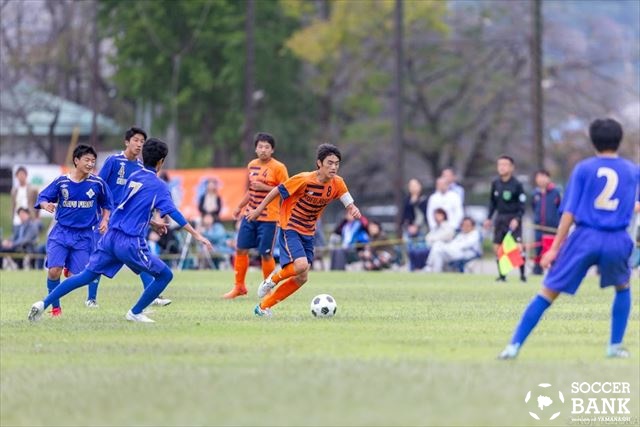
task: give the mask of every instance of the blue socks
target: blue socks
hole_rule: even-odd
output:
[[[45,308],[50,305],[57,302],[59,304],[59,299],[74,290],[91,282],[100,276],[98,273],[95,273],[88,270],[83,270],[80,274],[72,276],[55,287],[44,300],[44,304]]]
[[[141,272],[139,276],[140,276],[141,282],[142,280],[143,289],[145,289],[155,280],[153,276],[150,274],[146,272]]]
[[[512,338],[511,343],[521,346],[537,324],[544,312],[552,303],[540,295],[536,295],[525,310]]]
[[[60,279],[55,280],[49,279],[47,277],[47,284],[48,294],[51,294],[56,287],[60,284]],[[54,308],[58,308],[60,307],[60,303],[59,299],[56,299],[51,302],[52,307]]]
[[[97,277],[99,278],[97,278],[90,283],[89,282],[87,300],[96,300],[97,298],[97,293],[98,287],[100,280],[100,276]]]
[[[611,316],[612,316],[611,331],[610,344],[612,345],[621,343],[623,339],[629,316],[631,307],[631,301],[630,288],[622,290],[617,290],[613,302]]]
[[[173,277],[171,270],[165,265],[163,269],[158,276],[156,276],[154,280],[146,286],[137,303],[133,306],[131,310],[133,314],[139,314],[156,298],[161,294]],[[144,284],[144,277],[143,282]]]

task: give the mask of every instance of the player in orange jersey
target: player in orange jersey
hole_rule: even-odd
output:
[[[248,221],[243,217],[238,233],[234,266],[235,274],[235,281],[234,288],[222,296],[226,299],[232,299],[247,294],[245,282],[246,273],[249,265],[249,249],[256,248],[261,256],[263,276],[265,278],[276,269],[275,262],[272,255],[279,212],[279,204],[277,200],[267,204],[255,221]],[[249,178],[249,188],[240,204],[233,212],[234,219],[238,219],[247,205],[252,211],[263,201],[268,193],[289,178],[286,166],[274,158],[275,140],[272,135],[265,133],[257,133],[254,139],[255,150],[257,157],[248,164]]]
[[[349,213],[359,219],[361,214],[341,177],[337,176],[342,155],[336,146],[329,144],[322,144],[317,149],[316,171],[297,174],[270,191],[257,208],[248,212],[246,219],[251,222],[256,221],[266,207],[279,196],[283,199],[280,209],[280,223],[281,231],[278,241],[280,248],[280,262],[282,269],[269,275],[259,286],[258,295],[262,300],[253,310],[257,316],[271,316],[271,307],[283,300],[296,291],[307,281],[309,269],[314,258],[314,236],[316,224],[326,206],[335,199],[340,199]],[[271,292],[278,284],[278,288]]]

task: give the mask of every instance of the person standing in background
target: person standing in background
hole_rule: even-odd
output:
[[[561,196],[559,191],[551,180],[549,172],[543,169],[536,171],[535,178],[536,187],[533,194],[532,201],[532,207],[534,216],[535,234],[535,251],[536,255],[534,261],[533,275],[539,275],[543,274],[543,270],[540,265],[540,261],[542,250],[542,245],[543,235],[555,235],[555,230],[559,224],[561,214],[559,209],[561,201]]]

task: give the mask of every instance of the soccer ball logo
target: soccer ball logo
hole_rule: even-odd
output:
[[[552,407],[556,408],[558,407],[557,400],[564,404],[564,397],[561,391],[557,390],[557,397],[550,388],[552,384],[546,383],[538,384],[538,388],[527,392],[525,399],[525,403],[529,403],[533,395],[534,397],[533,402],[538,410],[542,413],[546,411],[545,415],[550,412]],[[535,412],[529,410],[529,415],[536,420],[541,420],[541,417]],[[554,420],[560,415],[560,411],[555,411],[547,420]]]
[[[337,310],[337,305],[335,299],[331,296],[327,294],[321,294],[314,297],[311,302],[310,307],[311,312],[314,317],[330,317],[334,316]]]

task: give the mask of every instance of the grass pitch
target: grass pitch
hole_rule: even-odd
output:
[[[499,362],[494,358],[507,342],[526,304],[539,288],[540,278],[533,278],[524,286],[513,275],[507,284],[495,284],[492,277],[479,275],[433,275],[402,273],[311,273],[308,285],[274,309],[276,316],[270,320],[253,317],[258,272],[249,273],[250,296],[229,302],[219,298],[232,281],[232,272],[178,272],[164,295],[175,301],[168,307],[155,308],[155,324],[130,324],[122,318],[141,292],[139,279],[125,270],[113,280],[103,279],[99,291],[99,309],[85,309],[86,288],[77,290],[62,301],[64,317],[31,324],[25,319],[31,304],[42,297],[45,290],[44,272],[0,272],[0,425],[514,425],[578,425],[571,412],[571,382],[620,381],[631,382],[631,394],[617,397],[631,397],[629,420],[639,422],[639,301],[635,279],[632,314],[625,341],[633,356],[628,360],[608,360],[603,357],[610,327],[611,290],[599,291],[595,277],[588,279],[574,298],[561,296],[531,336],[517,361]],[[567,400],[553,409],[562,413],[553,421],[537,421],[529,416],[536,403],[523,401],[527,392],[545,381],[563,393]],[[314,319],[308,310],[311,297],[324,292],[335,296],[339,311],[334,319]]]

